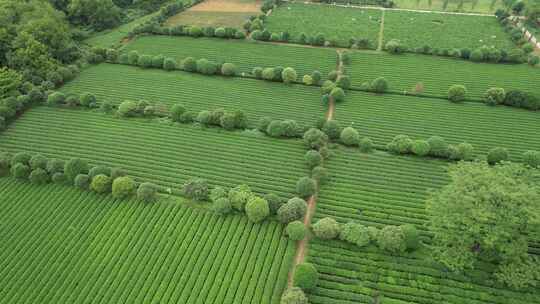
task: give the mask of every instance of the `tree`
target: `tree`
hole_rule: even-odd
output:
[[[111,192],[111,186],[112,182],[111,178],[103,174],[99,174],[93,178],[91,183],[90,188],[94,191],[98,193],[106,193]]]
[[[32,156],[29,162],[30,168],[34,170],[39,169],[46,169],[47,167],[47,162],[48,162],[47,158],[40,154],[36,154]]]
[[[144,68],[148,68],[152,67],[153,63],[152,58],[152,56],[148,55],[140,55],[138,59],[137,65]]]
[[[189,72],[196,72],[197,70],[197,61],[192,57],[187,57],[181,61],[180,65],[182,70]]]
[[[392,254],[398,254],[404,252],[407,248],[405,241],[405,236],[401,227],[397,226],[393,226],[389,225],[380,230],[378,234],[377,243],[380,249],[384,250]]]
[[[267,193],[269,194],[265,194],[263,197],[268,203],[270,214],[276,214],[277,210],[285,203],[279,196],[273,193]]]
[[[175,59],[173,58],[167,57],[166,59],[165,57],[163,64],[163,68],[168,71],[171,71],[176,69],[177,64]]]
[[[137,102],[127,100],[129,101],[124,101],[120,104],[118,108],[117,113],[120,117],[132,117],[137,115],[138,111],[138,107]]]
[[[360,140],[360,136],[357,130],[351,127],[347,127],[342,130],[340,137],[342,143],[348,146],[358,146]]]
[[[523,162],[527,165],[533,168],[539,168],[540,166],[540,152],[538,151],[532,151],[530,150],[523,153]]]
[[[30,182],[34,184],[44,184],[48,183],[50,179],[48,174],[45,170],[41,168],[36,168],[38,169],[35,169],[30,173],[29,178]]]
[[[75,179],[74,182],[75,187],[76,187],[83,190],[88,190],[90,186],[91,180],[92,180],[90,176],[86,174],[78,174]]]
[[[307,211],[307,206],[306,202],[302,199],[297,197],[296,197],[289,200],[277,210],[277,214],[278,218],[281,222],[286,224],[296,220],[302,220],[305,215]]]
[[[136,193],[137,197],[138,200],[147,203],[152,203],[157,201],[158,199],[158,189],[157,185],[154,184],[149,182],[144,182],[146,183],[141,183],[138,188]]]
[[[263,198],[254,196],[246,203],[245,208],[246,214],[249,220],[255,223],[259,222],[263,220],[270,214],[270,210],[267,201]]]
[[[120,199],[122,199],[128,197],[132,195],[136,192],[136,185],[135,181],[131,178],[127,176],[123,176],[125,177],[119,177],[115,179],[114,180],[112,184],[112,193],[113,197]]]
[[[318,238],[325,239],[332,239],[336,238],[340,234],[341,228],[338,222],[334,219],[329,217],[325,217],[317,221],[312,227],[313,232]]]
[[[283,294],[281,299],[280,304],[309,304],[308,299],[305,295],[301,288],[296,287],[292,287],[292,288],[286,290]]]
[[[297,74],[296,70],[290,67],[286,67],[282,72],[282,78],[284,83],[291,83],[296,81],[297,79]]]
[[[434,157],[447,158],[449,154],[449,146],[443,138],[439,136],[431,136],[427,141],[430,147],[429,155],[433,156]]]
[[[170,110],[171,120],[175,122],[179,122],[181,118],[182,114],[184,114],[186,111],[184,105],[180,104],[176,104],[172,106]]]
[[[112,0],[72,0],[68,7],[68,14],[71,21],[76,24],[84,25],[88,25],[99,31],[116,26],[120,23],[121,15],[120,9],[114,4]]]
[[[224,63],[221,68],[221,74],[225,76],[233,76],[237,74],[237,68],[234,64],[230,63]]]
[[[392,38],[385,46],[385,48],[389,53],[394,54],[399,54],[404,53],[407,49],[399,40],[393,39]]]
[[[230,213],[232,210],[232,206],[230,200],[226,197],[221,197],[213,201],[213,205],[212,207],[214,211],[218,214],[223,215]]]
[[[110,167],[99,165],[101,166],[96,166],[91,168],[88,172],[88,176],[89,175],[91,179],[98,175],[102,174],[110,177],[111,175],[111,168],[108,168]]]
[[[198,201],[204,201],[208,199],[209,193],[209,188],[208,183],[205,179],[195,178],[194,179],[190,179],[183,184],[182,189],[182,193],[188,198]]]
[[[384,93],[388,91],[389,87],[388,81],[383,77],[378,77],[371,82],[370,85],[369,89],[374,92],[379,94]]]
[[[73,158],[66,162],[64,168],[64,173],[66,176],[67,180],[72,184],[77,175],[82,174],[84,174],[88,172],[88,166],[87,162],[79,158]]]
[[[484,95],[484,100],[487,105],[492,105],[490,106],[498,105],[503,103],[506,95],[505,90],[502,88],[489,88]]]
[[[532,233],[538,233],[540,194],[535,184],[533,172],[524,169],[521,165],[508,163],[491,167],[481,161],[472,163],[458,163],[450,167],[450,183],[432,195],[427,202],[427,211],[430,216],[428,227],[434,236],[430,249],[435,259],[442,263],[452,271],[461,271],[475,268],[481,260],[493,262],[497,268],[496,276],[498,280],[510,286],[518,288],[532,284],[535,276],[540,276],[539,267],[531,267],[534,260],[528,253],[528,239]]]
[[[272,121],[271,121],[266,130],[266,132],[269,136],[274,137],[280,137],[284,136],[284,131],[282,121],[278,120],[274,120]]]
[[[335,87],[330,91],[330,95],[336,102],[340,102],[344,100],[345,98],[345,93],[343,89],[339,87]]]
[[[49,159],[47,162],[46,169],[51,175],[58,172],[63,173],[65,164],[66,163],[62,160],[57,159],[53,158],[54,159]]]
[[[372,151],[374,145],[371,139],[367,137],[365,137],[361,139],[359,143],[360,151],[366,153],[368,153]]]
[[[307,263],[303,263],[296,266],[294,273],[293,280],[293,286],[298,287],[304,290],[310,290],[316,287],[319,278],[319,274],[317,270],[313,264]]]
[[[14,95],[22,83],[22,75],[16,71],[5,67],[1,67],[0,70],[0,100],[5,97]]]
[[[303,198],[309,197],[315,194],[317,190],[317,186],[315,181],[311,178],[307,177],[303,177],[298,180],[298,181],[296,185],[296,192],[298,193],[300,197],[305,197]]]
[[[264,68],[262,71],[262,79],[270,81],[273,81],[275,77],[275,73],[276,75],[274,68]]]
[[[335,140],[339,139],[343,129],[341,125],[338,121],[334,120],[330,120],[325,122],[323,126],[322,131],[327,134],[329,139],[334,140]]]
[[[65,99],[65,95],[61,92],[55,92],[47,96],[47,104],[51,106],[54,106],[59,105],[64,103]]]
[[[459,160],[464,160],[468,161],[473,160],[474,156],[474,147],[470,144],[464,142],[457,145],[449,145],[448,150],[448,157],[450,160],[461,161]]]
[[[305,144],[308,148],[315,149],[320,149],[328,144],[328,137],[325,133],[318,129],[314,128],[310,128],[309,130],[305,132],[303,136],[303,140]]]
[[[285,231],[288,236],[291,240],[298,241],[304,239],[306,233],[306,229],[304,224],[300,221],[296,220],[291,222],[287,224]]]
[[[396,154],[406,154],[411,152],[412,151],[413,141],[406,135],[398,135],[394,137],[394,138],[387,146],[388,151],[389,151]]]
[[[419,233],[417,229],[414,225],[410,224],[400,225],[404,238],[405,246],[407,250],[412,250],[410,251],[417,249],[420,245]]]
[[[311,169],[321,164],[323,159],[322,158],[321,154],[318,151],[314,150],[310,150],[308,151],[307,151],[304,158],[309,168]]]
[[[363,247],[369,244],[371,240],[369,235],[368,228],[360,224],[352,222],[349,222],[342,226],[339,235],[339,239],[353,244],[359,247]]]
[[[22,163],[17,163],[11,166],[11,173],[15,178],[20,179],[28,179],[29,176],[31,171],[30,167]]]
[[[453,102],[459,102],[463,101],[467,92],[465,86],[461,85],[453,85],[449,88],[448,93],[448,99]]]
[[[488,164],[493,165],[494,165],[501,162],[501,161],[505,161],[507,160],[509,156],[508,151],[506,148],[496,147],[497,148],[493,148],[488,151],[487,160]]]
[[[245,211],[245,207],[248,202],[254,197],[254,195],[249,186],[244,184],[231,189],[229,191],[228,197],[230,201],[233,208],[239,211]]]
[[[96,102],[96,96],[90,93],[82,93],[80,97],[80,102],[81,106],[87,107],[91,108],[95,106]]]
[[[425,156],[429,154],[431,148],[430,147],[429,143],[425,140],[415,140],[412,145],[411,149],[412,153],[413,153],[418,156]]]
[[[345,75],[339,75],[337,79],[336,84],[339,88],[345,89],[349,89],[351,86],[351,81],[349,76]]]

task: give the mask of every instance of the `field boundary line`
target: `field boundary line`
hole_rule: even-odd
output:
[[[381,21],[379,33],[378,38],[378,45],[376,50],[378,51],[382,51],[384,36],[384,27],[385,9],[382,9],[381,16]]]
[[[305,1],[298,1],[282,0],[283,2],[288,3],[300,3],[308,5],[330,6],[347,8],[360,9],[385,10],[414,12],[423,13],[433,13],[438,14],[457,15],[474,16],[491,17],[495,17],[494,14],[476,13],[453,12],[437,11],[423,10],[415,9],[393,8],[387,8],[372,6],[347,5],[341,4],[335,4],[317,3]]]

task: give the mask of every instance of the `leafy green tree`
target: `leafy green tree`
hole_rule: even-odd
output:
[[[431,136],[427,141],[430,147],[429,155],[436,157],[444,158],[448,157],[449,153],[449,146],[443,138],[439,136]]]
[[[360,224],[352,222],[344,224],[341,228],[339,235],[339,239],[353,244],[359,247],[363,247],[369,244],[371,240],[369,235],[368,228]]]
[[[99,31],[104,29],[111,28],[119,24],[121,19],[121,10],[114,4],[112,0],[71,0],[71,1],[68,7],[68,16],[73,23],[83,25],[88,25]]]
[[[34,184],[45,184],[49,182],[50,178],[48,174],[45,170],[41,168],[36,168],[38,169],[35,169],[30,173],[29,178],[30,182]]]
[[[250,221],[256,223],[261,221],[265,219],[270,214],[270,210],[267,202],[264,198],[253,196],[247,203],[245,206],[246,215]]]
[[[266,135],[267,133],[270,137],[274,137],[276,138],[284,136],[284,126],[280,120],[274,120],[269,123],[267,128],[266,131]]]
[[[453,102],[460,102],[464,100],[467,92],[467,89],[462,85],[453,85],[449,88],[448,93],[448,99]]]
[[[334,218],[326,217],[319,220],[314,224],[312,225],[312,229],[314,233],[318,238],[325,239],[333,239],[337,238],[340,233],[341,228],[338,222]]]
[[[384,93],[388,91],[389,87],[388,81],[383,77],[380,77],[375,79],[371,82],[369,87],[370,91],[377,93]]]
[[[64,168],[64,172],[68,181],[71,183],[74,181],[75,177],[79,174],[86,174],[88,171],[88,166],[87,162],[79,158],[73,158],[66,162]]]
[[[298,241],[304,239],[306,233],[306,229],[304,224],[300,221],[296,220],[298,221],[294,221],[287,224],[285,231],[288,236],[291,240]]]
[[[137,197],[138,200],[147,203],[152,203],[157,201],[158,199],[158,189],[157,185],[154,184],[149,182],[144,182],[146,183],[141,183],[138,188],[136,193]]]
[[[296,70],[290,67],[286,67],[282,72],[282,78],[284,83],[291,83],[296,81],[298,76]]]
[[[357,130],[351,127],[347,127],[342,130],[340,137],[342,143],[348,146],[359,146],[360,136]]]
[[[173,58],[167,57],[166,59],[165,57],[163,64],[163,68],[168,71],[171,71],[176,69],[177,67],[177,63],[175,59]]]
[[[11,173],[15,178],[20,179],[28,179],[29,176],[31,172],[31,170],[29,166],[22,163],[17,163],[11,166]]]
[[[126,100],[128,101],[123,101],[119,106],[117,112],[117,114],[121,117],[131,117],[136,116],[138,111],[138,107],[137,103],[138,102]]]
[[[65,164],[65,161],[53,158],[47,161],[46,169],[51,175],[58,172],[63,173]]]
[[[330,179],[330,175],[327,169],[321,166],[317,166],[312,169],[311,177],[316,181],[318,185],[323,185],[327,183]]]
[[[0,70],[0,100],[8,96],[13,96],[22,84],[22,75],[16,71],[9,69],[3,66]]]
[[[321,164],[323,160],[323,159],[321,155],[318,151],[314,150],[311,150],[307,151],[304,157],[305,160],[310,169],[315,167]]]
[[[48,162],[47,158],[40,154],[36,154],[32,156],[29,162],[30,168],[34,170],[37,169],[46,169],[47,167],[47,162]]]
[[[221,74],[225,76],[233,76],[237,74],[238,70],[236,66],[234,64],[230,63],[224,63],[221,68]]]
[[[305,144],[308,148],[316,149],[320,149],[328,144],[328,137],[325,133],[318,129],[314,128],[310,128],[309,130],[305,132],[303,136],[303,140]]]
[[[319,274],[317,270],[313,264],[309,263],[303,263],[296,266],[294,273],[293,280],[293,286],[302,288],[304,290],[310,290],[316,287],[319,278]]]
[[[172,121],[177,122],[179,122],[182,115],[183,114],[186,112],[186,108],[181,104],[176,104],[172,106],[170,110],[171,116]]]
[[[66,98],[63,92],[55,92],[47,96],[47,104],[51,106],[55,106],[58,105],[63,104]]]
[[[337,140],[340,138],[343,128],[340,123],[336,120],[330,120],[325,122],[323,126],[322,131],[327,134],[329,139],[333,140]]]
[[[281,299],[280,304],[309,304],[308,298],[305,295],[302,289],[298,287],[293,287],[291,288],[286,290],[283,294]]]
[[[430,249],[435,259],[442,263],[452,271],[460,271],[476,268],[482,260],[496,264],[496,276],[498,280],[512,287],[519,288],[534,284],[534,278],[538,279],[540,275],[539,267],[533,267],[533,263],[538,263],[528,253],[528,240],[531,235],[538,235],[540,196],[532,171],[524,169],[521,165],[508,163],[491,167],[481,161],[472,163],[458,163],[450,167],[451,182],[429,198],[427,202],[427,210],[430,216],[428,226],[434,236]]]
[[[494,165],[503,161],[506,161],[509,157],[508,151],[506,148],[496,147],[497,148],[493,148],[488,151],[487,160],[488,164],[493,165]]]
[[[302,220],[307,212],[307,203],[303,199],[296,197],[289,200],[278,209],[277,214],[279,221],[286,224],[296,220]]]
[[[273,193],[267,193],[269,194],[265,194],[263,197],[268,203],[270,211],[270,214],[276,214],[277,210],[286,202],[277,195]]]
[[[374,145],[371,139],[367,137],[365,137],[361,139],[359,143],[359,147],[361,152],[368,153],[372,151]]]
[[[461,161],[459,160],[464,160],[468,161],[473,160],[474,156],[474,148],[471,144],[465,143],[461,143],[457,145],[449,145],[448,150],[448,156],[450,160]]]
[[[392,254],[396,254],[403,253],[407,248],[405,241],[405,236],[401,227],[397,226],[393,226],[389,225],[380,230],[377,236],[377,243],[379,248]]]
[[[180,65],[182,70],[189,72],[193,72],[197,71],[197,61],[192,57],[188,57],[182,60]]]
[[[303,177],[298,180],[298,181],[296,185],[296,191],[299,196],[304,198],[309,197],[315,194],[317,190],[317,187],[316,182],[314,179],[307,177]]]
[[[386,43],[385,48],[389,53],[394,54],[400,54],[406,52],[407,49],[399,40],[393,39]]]
[[[339,87],[335,87],[330,91],[330,95],[336,102],[340,102],[344,100],[345,98],[345,93],[343,89]]]
[[[112,181],[110,177],[102,174],[99,174],[93,178],[91,183],[90,188],[94,191],[98,193],[107,193],[111,192]]]
[[[533,168],[539,168],[540,166],[540,152],[538,151],[532,151],[530,150],[523,153],[523,162],[527,165]]]
[[[419,232],[415,226],[411,224],[404,224],[406,225],[401,225],[400,227],[402,231],[404,238],[405,245],[407,250],[412,250],[410,251],[417,249],[420,245],[420,236]]]
[[[78,174],[75,179],[74,182],[75,187],[76,187],[82,190],[88,190],[90,186],[91,180],[92,180],[90,176],[86,174]]]
[[[131,178],[127,176],[126,176],[115,178],[112,184],[112,193],[113,197],[120,199],[122,199],[130,196],[136,193],[136,185],[135,181]]]
[[[406,154],[412,152],[413,142],[407,135],[398,135],[394,137],[394,139],[388,144],[387,145],[387,149],[391,152],[397,154]]]
[[[239,211],[245,211],[245,207],[248,202],[255,196],[251,190],[249,186],[244,184],[245,185],[240,185],[229,190],[229,192],[228,197],[230,201],[233,208]]]
[[[208,182],[204,179],[199,178],[195,178],[187,181],[183,184],[182,189],[182,193],[188,198],[198,201],[204,201],[208,199],[209,195],[209,189]]]

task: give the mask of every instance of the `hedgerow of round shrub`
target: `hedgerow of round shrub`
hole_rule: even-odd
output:
[[[50,179],[48,174],[45,170],[41,168],[37,168],[30,172],[29,179],[31,183],[36,184],[44,184],[48,183]]]
[[[281,74],[283,82],[286,83],[291,83],[296,81],[297,79],[297,74],[296,70],[290,67],[288,67],[284,69]]]
[[[101,174],[99,174],[92,179],[90,188],[94,191],[98,193],[107,193],[111,192],[112,181],[111,178],[105,175]]]
[[[75,179],[74,182],[75,187],[76,187],[83,190],[87,190],[89,189],[92,178],[89,175],[85,174],[78,174]]]
[[[197,61],[192,57],[186,57],[186,58],[182,60],[180,65],[182,70],[189,72],[193,72],[197,71]]]
[[[360,140],[360,136],[357,130],[351,127],[347,127],[342,130],[342,131],[340,135],[341,142],[345,145],[350,146],[358,146]]]
[[[448,148],[449,150],[449,146],[443,138],[439,136],[431,136],[431,137],[427,139],[427,141],[430,147],[429,155],[435,157],[443,158],[447,158],[449,153]]]
[[[156,68],[160,68],[160,69],[164,67],[164,62],[165,58],[164,56],[160,54],[152,57],[152,67]]]
[[[54,106],[59,105],[64,103],[66,97],[65,96],[62,92],[54,92],[47,97],[47,104],[51,106]]]
[[[327,81],[324,81],[321,87],[321,93],[324,94],[330,94],[332,91],[336,86],[337,85],[333,82],[329,80],[325,80]]]
[[[296,121],[292,120],[284,120],[281,122],[282,132],[283,130],[282,136],[287,137],[297,137],[300,128]]]
[[[302,79],[302,83],[309,86],[313,85],[314,82],[312,77],[309,75],[304,75]]]
[[[413,141],[406,135],[398,135],[394,137],[394,139],[388,144],[387,145],[387,149],[391,152],[397,154],[406,154],[411,152],[413,144]]]
[[[171,120],[175,122],[179,122],[182,115],[183,114],[186,112],[186,108],[181,104],[176,104],[172,106],[170,110]]]
[[[487,160],[488,164],[493,165],[494,165],[502,161],[506,161],[509,157],[508,150],[505,148],[499,147],[495,147],[497,148],[493,148],[488,151]]]
[[[67,181],[67,179],[64,173],[60,172],[55,172],[57,173],[53,173],[51,179],[53,183],[60,184],[65,184]]]
[[[306,198],[311,196],[315,194],[317,189],[317,186],[315,180],[311,178],[307,177],[303,177],[298,180],[298,181],[296,185],[296,193],[301,197]]]
[[[188,31],[189,31],[189,36],[194,37],[199,37],[203,36],[203,32],[201,28],[197,26],[191,26]]]
[[[233,76],[237,74],[237,68],[234,64],[230,63],[224,63],[221,68],[221,74],[225,76]]]
[[[212,209],[218,214],[223,215],[228,214],[233,211],[232,210],[232,206],[230,200],[226,197],[222,197],[213,201]]]
[[[11,167],[11,173],[15,178],[20,179],[28,179],[29,176],[31,171],[30,167],[22,163],[17,163]]]
[[[404,252],[407,248],[405,242],[405,237],[402,229],[398,226],[393,226],[389,225],[391,226],[386,226],[378,232],[377,239],[377,244],[381,250],[387,251],[392,254],[396,254]]]
[[[357,246],[361,247],[365,246],[369,244],[371,240],[369,235],[368,228],[360,224],[352,222],[350,222],[343,225],[340,230],[339,239],[348,242]]]
[[[253,67],[252,74],[253,76],[258,79],[262,79],[263,77],[263,68],[261,67],[255,67],[254,69]]]
[[[208,182],[204,179],[198,178],[194,178],[196,179],[191,179],[185,182],[182,187],[182,192],[185,197],[198,201],[203,201],[208,199],[209,193],[209,189]]]
[[[245,207],[246,215],[250,221],[256,223],[261,221],[265,219],[270,213],[268,202],[264,198],[253,196],[247,203]]]
[[[533,168],[539,168],[540,166],[540,152],[538,151],[532,151],[530,150],[523,153],[523,162],[527,165]]]
[[[399,40],[393,39],[386,43],[385,48],[389,53],[394,54],[399,54],[404,53],[407,49]]]
[[[334,100],[334,101],[339,102],[343,101],[345,98],[345,93],[343,89],[339,87],[336,87],[331,90],[330,95]]]
[[[136,185],[135,181],[131,178],[127,176],[115,178],[112,184],[112,193],[113,197],[120,199],[122,199],[130,196],[136,193]]]
[[[142,55],[138,58],[138,62],[137,65],[144,68],[148,68],[152,67],[152,56],[148,55]]]
[[[294,197],[289,200],[278,209],[277,214],[279,221],[286,224],[296,220],[302,220],[307,212],[307,204],[302,198]]]
[[[325,122],[323,126],[322,131],[327,134],[328,138],[332,140],[336,140],[340,138],[343,129],[339,121],[335,120],[330,120]]]
[[[334,218],[326,217],[319,220],[314,224],[312,225],[312,229],[314,233],[318,238],[325,239],[333,239],[337,238],[340,233],[341,228],[338,222]]]
[[[317,166],[321,164],[323,159],[322,158],[321,154],[318,151],[314,150],[310,150],[308,151],[307,151],[304,157],[305,160],[307,164],[310,169]]]
[[[294,287],[287,289],[283,294],[281,298],[280,304],[309,304],[308,298],[305,295],[302,289],[298,287]]]
[[[80,102],[81,106],[91,108],[95,107],[97,102],[96,98],[93,94],[89,93],[84,93],[80,95]]]
[[[273,193],[267,193],[269,194],[265,194],[263,197],[268,203],[270,214],[276,214],[277,210],[285,203],[279,196]]]
[[[139,55],[137,51],[130,51],[128,54],[128,63],[131,65],[137,65],[137,64],[139,60]]]
[[[319,274],[317,270],[313,264],[307,263],[303,263],[296,266],[294,273],[293,280],[293,286],[301,288],[303,290],[310,290],[316,287],[319,278]]]
[[[218,68],[217,64],[204,58],[203,58],[196,61],[196,66],[197,72],[207,75],[213,75],[217,73],[218,69]]]
[[[418,156],[425,156],[429,154],[431,148],[429,143],[425,140],[415,140],[412,145],[411,152],[412,150],[412,153]]]
[[[29,166],[30,165],[29,163],[32,157],[32,156],[30,153],[26,152],[18,152],[12,156],[10,162],[11,166],[13,166],[17,164],[18,163]]]
[[[240,185],[233,188],[229,190],[228,197],[230,201],[233,208],[239,211],[245,211],[245,207],[248,202],[254,197],[254,195],[249,186],[244,184],[245,185]]]
[[[453,85],[449,88],[448,93],[448,99],[453,102],[460,102],[464,100],[466,95],[467,91],[466,87],[462,85]]]
[[[163,64],[163,68],[168,71],[175,70],[177,65],[176,60],[173,58],[167,57],[166,59],[165,57]]]
[[[298,221],[293,221],[288,224],[287,225],[285,231],[287,235],[291,240],[298,241],[304,239],[306,233],[306,229],[304,224],[300,221],[296,220]]]
[[[119,106],[117,112],[117,114],[121,117],[132,117],[136,115],[138,111],[137,112],[138,108],[136,101],[123,101]]]
[[[284,135],[284,130],[283,126],[282,121],[278,120],[272,120],[268,125],[266,132],[270,137],[274,137],[276,138],[280,137]]]
[[[344,89],[349,89],[351,85],[351,81],[349,76],[345,75],[339,75],[336,81],[336,85],[341,88]]]
[[[275,77],[275,73],[276,75],[274,68],[264,68],[261,75],[263,80],[273,81]]]
[[[32,156],[29,162],[30,168],[34,170],[37,169],[46,169],[47,167],[47,162],[48,162],[47,158],[40,154],[36,154]]]

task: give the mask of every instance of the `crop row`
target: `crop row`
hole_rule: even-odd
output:
[[[123,65],[102,64],[85,69],[78,78],[62,87],[61,91],[65,93],[79,93],[89,92],[95,94],[99,101],[107,100],[114,104],[119,104],[126,100],[146,100],[157,105],[157,111],[167,111],[171,105],[179,103],[184,104],[189,111],[209,110],[222,108],[228,111],[242,110],[246,113],[252,126],[256,123],[259,117],[268,116],[277,119],[292,119],[302,124],[313,124],[317,119],[324,116],[326,110],[320,101],[320,95],[319,88],[300,85],[285,85],[278,83],[247,79],[230,78],[214,76],[212,77],[177,71],[167,71],[155,69],[146,69]]]
[[[214,38],[201,38],[166,36],[141,36],[124,47],[122,51],[127,52],[134,50],[141,54],[154,55],[162,55],[176,59],[178,62],[186,57],[203,58],[216,62],[227,62],[235,64],[241,72],[250,73],[254,67],[272,67],[276,66],[293,67],[301,77],[306,74],[311,74],[314,70],[318,70],[324,75],[331,71],[336,69],[337,52],[331,49],[301,47],[289,44],[274,45],[257,42],[250,42],[246,40],[230,40]]]
[[[255,192],[263,193],[273,192],[285,198],[293,196],[295,183],[307,170],[303,161],[304,147],[298,140],[280,140],[215,129],[205,129],[190,125],[166,124],[148,120],[134,118],[127,120],[115,118],[109,115],[91,111],[38,107],[29,111],[0,136],[0,149],[12,152],[26,151],[40,153],[47,157],[65,159],[80,157],[95,165],[118,166],[126,170],[128,174],[143,181],[151,181],[163,187],[176,188],[190,178],[199,177],[207,179],[212,186],[232,187],[246,182]]]
[[[540,90],[536,84],[540,82],[540,74],[537,70],[527,65],[497,64],[487,64],[475,63],[468,61],[427,55],[409,54],[394,55],[386,53],[377,53],[362,51],[351,52],[351,64],[347,68],[347,72],[351,77],[353,86],[358,87],[364,82],[373,80],[378,77],[384,77],[388,80],[391,91],[414,93],[416,85],[421,83],[423,88],[419,93],[436,96],[447,97],[448,88],[456,83],[467,87],[467,98],[480,99],[487,90],[492,87],[501,87],[507,90],[516,89],[540,94]]]
[[[376,303],[375,299],[384,302],[389,301],[430,304],[436,302],[452,303],[491,304],[503,304],[509,302],[523,304],[540,303],[538,296],[538,288],[516,291],[502,287],[488,279],[492,274],[489,265],[484,269],[462,274],[454,274],[446,271],[439,265],[431,261],[427,250],[401,256],[390,256],[382,253],[374,247],[370,247],[359,249],[343,243],[314,240],[310,243],[308,260],[316,266],[321,275],[318,286],[310,295],[311,303]]]
[[[143,205],[132,202],[118,202],[111,198],[56,185],[36,186],[5,178],[0,181],[0,188],[3,194],[0,203],[4,211],[1,217],[6,229],[2,229],[1,260],[1,303],[208,303],[277,303],[286,282],[287,273],[295,245],[284,237],[279,223],[252,224],[243,216],[218,217],[207,212],[174,204]]]
[[[469,103],[457,104],[441,100],[408,96],[386,95],[379,95],[357,92],[349,92],[346,102],[337,106],[335,118],[345,124],[353,123],[362,136],[368,136],[378,145],[387,145],[396,135],[405,134],[414,139],[426,139],[433,135],[441,136],[451,144],[458,144],[462,142],[467,142],[473,145],[477,155],[485,155],[489,149],[496,147],[508,148],[510,160],[517,161],[521,160],[522,153],[527,150],[540,150],[540,141],[537,140],[540,127],[538,123],[538,113],[525,110],[505,107],[488,107],[482,104],[473,102]]]

